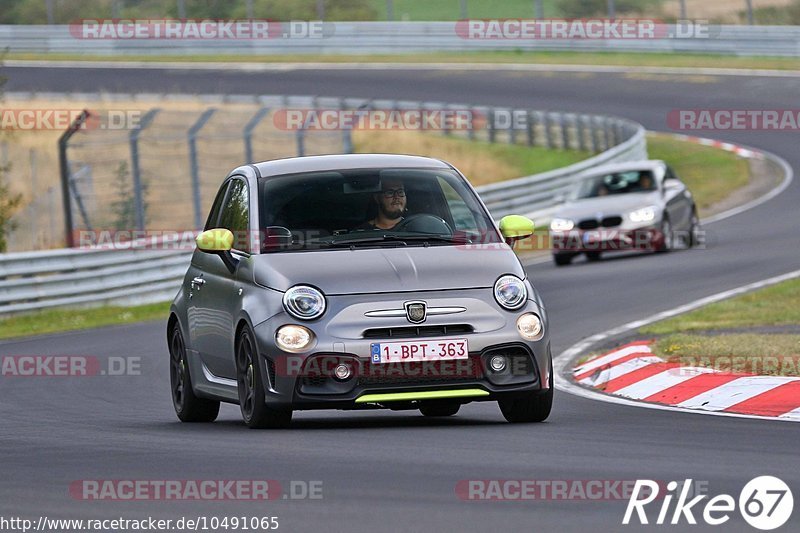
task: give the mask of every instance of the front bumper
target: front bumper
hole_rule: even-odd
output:
[[[663,245],[664,236],[658,227],[649,226],[640,228],[628,229],[617,228],[613,229],[604,229],[586,230],[576,229],[568,231],[550,231],[550,237],[553,254],[564,253],[603,252],[616,251],[655,251]]]
[[[501,309],[496,303],[486,301],[486,290],[459,291],[458,297],[443,291],[432,294],[404,294],[389,299],[384,295],[329,298],[329,311],[321,320],[303,324],[314,332],[316,343],[308,353],[291,354],[280,351],[275,342],[275,332],[282,325],[296,322],[283,313],[255,327],[260,355],[263,359],[263,381],[267,384],[266,401],[275,406],[294,409],[348,409],[379,406],[394,408],[413,408],[417,400],[406,400],[397,393],[455,392],[450,400],[463,402],[494,400],[529,394],[548,388],[550,367],[549,326],[545,312],[535,301],[529,300],[522,309],[512,312]],[[434,340],[453,337],[468,339],[469,359],[439,362],[376,364],[370,363],[371,343],[392,340]],[[402,302],[422,298],[432,307],[464,307],[468,311],[458,315],[429,317],[424,325],[427,333],[456,322],[461,326],[468,325],[473,330],[440,337],[435,336],[375,338],[365,332],[411,325],[407,321],[394,318],[366,318],[363,312],[375,309],[402,307]],[[526,341],[517,333],[516,320],[520,315],[532,311],[541,317],[545,330],[544,336],[538,341]],[[343,382],[332,377],[332,369],[340,362],[347,362],[354,370],[354,374]],[[494,355],[506,355],[510,364],[500,373],[492,372],[487,361]],[[390,400],[367,401],[376,394],[392,396]]]

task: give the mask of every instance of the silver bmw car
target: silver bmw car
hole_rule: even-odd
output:
[[[700,242],[701,230],[696,206],[691,193],[670,167],[662,161],[655,160],[616,164],[599,167],[580,177],[564,203],[554,214],[550,227],[550,238],[555,264],[561,266],[569,264],[576,255],[585,254],[589,261],[599,260],[602,253],[618,251],[645,251],[666,252],[679,245],[690,247]]]
[[[215,421],[221,401],[238,404],[246,425],[255,428],[288,426],[296,409],[418,409],[424,416],[450,416],[471,401],[497,401],[506,420],[513,422],[541,422],[549,416],[554,395],[548,320],[545,307],[512,249],[514,242],[533,234],[533,222],[522,216],[508,216],[496,224],[467,180],[452,165],[429,158],[392,155],[332,155],[277,160],[235,168],[224,181],[216,197],[181,288],[173,302],[167,327],[173,405],[180,420],[187,422]]]

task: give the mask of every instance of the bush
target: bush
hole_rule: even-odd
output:
[[[16,226],[11,218],[22,202],[22,195],[18,194],[12,194],[9,186],[5,181],[5,175],[8,170],[8,166],[0,166],[0,253],[5,253],[7,250],[7,233],[16,228]],[[0,77],[0,102],[2,102],[2,90],[5,82],[5,78]],[[2,66],[2,57],[0,57],[0,66]]]
[[[576,18],[599,17],[607,16],[608,12],[608,0],[559,0],[558,6],[565,18]],[[640,13],[657,6],[659,2],[652,0],[615,0],[615,10],[617,15],[627,13]]]

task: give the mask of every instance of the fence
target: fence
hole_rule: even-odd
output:
[[[514,211],[542,217],[556,204],[555,197],[579,178],[582,171],[601,164],[647,158],[644,127],[627,120],[603,116],[442,103],[287,96],[226,97],[242,104],[253,104],[251,111],[222,117],[221,134],[203,135],[213,118],[212,108],[186,116],[148,110],[140,128],[117,134],[106,131],[80,130],[65,146],[70,216],[76,220],[76,229],[133,229],[141,225],[149,230],[199,228],[197,202],[198,195],[202,207],[208,206],[226,172],[241,163],[243,150],[260,159],[281,140],[284,149],[308,153],[313,143],[322,140],[315,148],[320,149],[332,139],[339,144],[329,152],[351,149],[350,130],[318,132],[302,128],[295,132],[273,132],[277,137],[255,135],[257,118],[276,114],[277,109],[387,111],[467,110],[474,121],[471,128],[444,130],[442,134],[492,142],[592,151],[597,155],[564,169],[477,188],[495,219]],[[0,254],[0,315],[41,308],[106,303],[126,303],[164,300],[174,296],[189,259],[186,251],[157,252],[150,250],[109,251],[92,249]],[[213,160],[204,162],[203,153]],[[183,168],[192,169],[184,176]],[[247,131],[253,134],[248,143]]]
[[[760,26],[714,25],[703,31],[671,24],[661,27],[662,37],[638,39],[614,38],[603,39],[581,38],[546,39],[506,38],[487,39],[463,38],[457,22],[330,22],[323,24],[317,34],[310,36],[301,31],[297,37],[282,37],[283,31],[275,38],[253,39],[77,39],[66,25],[44,26],[0,26],[0,50],[7,48],[11,53],[65,53],[107,56],[147,55],[193,56],[200,55],[373,54],[485,51],[499,50],[524,51],[670,52],[724,54],[752,56],[800,56],[800,26]]]

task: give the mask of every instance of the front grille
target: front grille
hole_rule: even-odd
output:
[[[448,384],[474,381],[481,378],[484,372],[480,362],[480,357],[470,355],[469,359],[461,360],[373,364],[367,360],[361,366],[357,385],[364,386],[421,384],[425,385]]]
[[[578,223],[578,228],[584,230],[593,230],[601,227],[608,228],[619,226],[622,222],[622,217],[618,216],[610,216],[602,219],[603,220],[591,219],[587,219],[583,220]]]
[[[372,339],[393,338],[435,337],[468,333],[472,333],[475,329],[471,326],[466,324],[457,324],[453,325],[437,325],[411,326],[384,328],[376,328],[365,330],[363,334],[364,338]]]

